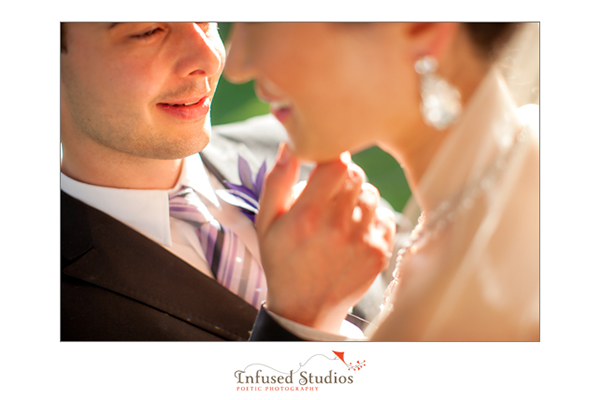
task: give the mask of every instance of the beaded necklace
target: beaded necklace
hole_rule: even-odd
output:
[[[527,138],[525,126],[517,135],[509,147],[498,155],[496,159],[482,172],[480,176],[470,182],[448,199],[443,201],[432,211],[428,213],[422,212],[415,227],[407,241],[398,252],[393,277],[384,294],[382,307],[393,309],[391,302],[394,292],[399,283],[403,261],[407,254],[414,254],[429,241],[436,238],[447,226],[455,221],[458,217],[472,206],[477,195],[484,191],[489,191],[500,177],[502,173],[514,158],[519,148],[523,147]]]

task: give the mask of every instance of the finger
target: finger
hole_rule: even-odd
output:
[[[256,227],[259,234],[268,229],[275,218],[288,210],[292,203],[292,189],[298,178],[299,172],[299,162],[290,149],[288,144],[284,142],[280,146],[276,164],[266,177],[264,185],[264,189],[260,201],[260,206],[256,221]]]
[[[332,207],[328,208],[332,211],[332,224],[343,229],[351,220],[354,208],[357,204],[358,197],[362,189],[362,185],[366,180],[366,176],[363,170],[355,164],[348,164],[348,177],[342,186],[342,187],[332,202]]]
[[[292,189],[292,199],[295,203],[296,200],[300,195],[303,191],[306,186],[307,181],[303,180],[294,185]]]
[[[376,228],[382,231],[383,239],[387,242],[388,246],[390,252],[393,251],[395,243],[396,227],[395,215],[391,210],[385,207],[378,207],[376,210],[375,220],[376,222]]]
[[[358,231],[364,231],[372,221],[380,199],[379,191],[372,185],[368,183],[363,183],[361,186],[361,191],[357,199],[357,203],[352,216],[353,221],[357,224]]]
[[[348,177],[348,165],[351,161],[349,153],[343,153],[338,159],[326,163],[318,164],[313,171],[304,189],[298,198],[293,207],[299,210],[303,210],[307,207],[314,205],[324,208],[335,196],[339,191],[345,181]]]
[[[395,241],[396,228],[395,217],[392,211],[384,207],[377,207],[375,214],[373,228],[369,231],[371,243],[382,249],[386,254],[387,262],[381,266],[381,272],[385,271],[390,266],[390,262],[392,259]]]

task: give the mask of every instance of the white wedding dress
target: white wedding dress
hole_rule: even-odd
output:
[[[414,194],[416,198],[434,205],[435,215],[426,215],[421,233],[412,247],[406,250],[396,273],[399,277],[377,323],[378,328],[366,333],[373,341],[421,340],[430,341],[513,340],[524,341],[539,340],[539,156],[538,107],[534,105],[517,108],[501,74],[495,66],[474,93],[457,124],[451,131],[431,163]]]

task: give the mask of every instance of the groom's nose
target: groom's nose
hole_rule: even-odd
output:
[[[222,71],[224,62],[223,45],[219,36],[211,33],[209,30],[217,28],[212,28],[209,23],[174,23],[173,35],[177,37],[176,44],[172,49],[176,63],[177,73],[182,76],[196,75],[205,77],[220,76]]]

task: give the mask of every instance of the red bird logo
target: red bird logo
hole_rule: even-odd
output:
[[[359,370],[365,366],[367,361],[363,360],[362,364],[361,362],[357,361],[355,365],[353,365],[351,361],[349,364],[345,362],[344,357],[344,352],[340,352],[332,351],[345,365],[348,369],[348,370],[352,370],[354,371]]]

